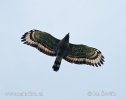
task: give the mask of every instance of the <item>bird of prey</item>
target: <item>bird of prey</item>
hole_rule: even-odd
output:
[[[97,49],[92,47],[86,46],[88,45],[78,44],[80,45],[69,43],[69,33],[62,39],[60,40],[54,37],[50,34],[49,33],[37,30],[36,31],[35,29],[25,33],[21,38],[21,41],[25,44],[29,45],[36,48],[41,52],[46,54],[50,56],[56,56],[56,58],[53,67],[52,67],[54,71],[58,71],[59,70],[62,59],[63,59],[71,63],[78,64],[85,64],[98,67],[99,66],[104,63],[104,57],[101,52]]]

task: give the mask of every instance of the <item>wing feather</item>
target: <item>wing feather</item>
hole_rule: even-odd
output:
[[[67,56],[64,57],[65,60],[72,63],[79,64],[85,64],[95,66],[97,67],[102,65],[100,64],[103,64],[104,60],[104,57],[101,52],[101,51],[98,50],[98,49],[84,45],[81,45],[69,44],[70,50]]]
[[[56,51],[55,51],[57,46],[59,42],[60,41],[48,33],[37,30],[32,30],[28,32],[27,32],[21,37],[21,41],[25,44],[29,45],[38,49],[39,51],[44,53],[50,56],[56,56]]]

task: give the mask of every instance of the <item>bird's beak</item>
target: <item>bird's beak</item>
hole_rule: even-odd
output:
[[[69,32],[65,37],[65,38],[69,39]]]
[[[67,34],[66,35],[63,39],[63,40],[68,41],[69,41],[69,33]]]
[[[69,36],[69,32],[67,35]]]
[[[64,37],[68,37],[69,39],[69,33]]]

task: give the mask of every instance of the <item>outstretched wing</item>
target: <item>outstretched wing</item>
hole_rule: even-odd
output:
[[[55,51],[58,44],[59,40],[54,37],[48,33],[37,30],[32,30],[30,31],[25,33],[21,38],[22,40],[21,41],[25,43],[23,44],[26,44],[36,48],[41,52],[42,52],[50,56],[56,56],[56,52]]]
[[[69,44],[70,48],[70,50],[67,56],[63,58],[66,60],[66,61],[77,64],[85,64],[95,66],[97,67],[102,65],[100,64],[103,64],[104,60],[104,56],[102,54],[98,49],[86,46],[87,45],[81,45]]]

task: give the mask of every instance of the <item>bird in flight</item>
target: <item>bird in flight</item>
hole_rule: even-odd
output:
[[[60,40],[54,37],[50,34],[49,33],[37,30],[32,30],[28,32],[27,32],[21,37],[21,41],[25,44],[29,45],[36,48],[41,52],[47,54],[45,55],[54,56],[56,57],[53,67],[52,66],[53,70],[57,72],[59,70],[62,59],[63,59],[71,63],[78,64],[85,64],[98,67],[99,66],[101,66],[104,62],[104,57],[101,52],[97,49],[92,47],[86,46],[88,45],[78,44],[80,45],[69,43],[69,33],[62,39]]]

